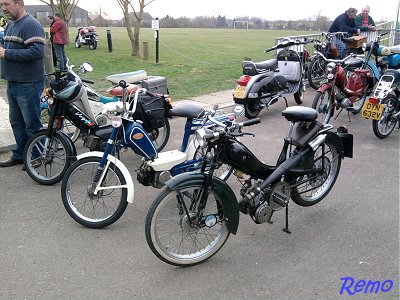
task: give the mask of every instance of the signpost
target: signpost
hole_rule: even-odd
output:
[[[159,21],[157,17],[155,20],[152,20],[152,28],[154,31],[154,35],[156,42],[156,63],[160,62],[159,61]]]

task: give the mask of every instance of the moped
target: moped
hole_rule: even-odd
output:
[[[264,51],[267,52],[278,50],[276,58],[260,62],[244,61],[242,63],[243,74],[236,83],[233,94],[233,99],[236,105],[235,109],[242,112],[244,106],[244,114],[246,118],[255,118],[259,114],[261,110],[277,102],[279,98],[284,98],[286,102],[286,106],[288,106],[286,96],[293,95],[297,104],[303,103],[303,93],[305,90],[302,73],[303,69],[302,64],[302,58],[297,51],[289,48],[307,44],[307,41],[299,41],[285,40],[272,47]]]
[[[261,162],[238,138],[250,134],[242,131],[244,127],[260,123],[259,119],[248,120],[242,123],[234,123],[230,126],[221,125],[212,129],[199,129],[196,133],[197,144],[206,150],[208,161],[203,162],[202,171],[208,165],[212,166],[208,172],[192,172],[178,175],[168,181],[149,209],[146,219],[145,228],[146,239],[151,250],[159,259],[170,264],[180,266],[189,266],[203,262],[218,252],[226,242],[230,234],[236,234],[239,222],[239,212],[249,215],[256,224],[269,223],[274,212],[286,209],[286,223],[285,232],[290,233],[288,222],[288,206],[290,198],[300,206],[311,206],[320,202],[332,189],[340,172],[341,160],[345,157],[352,157],[352,135],[343,127],[338,127],[338,134],[331,131],[333,126],[329,124],[324,125],[317,121],[318,112],[311,108],[294,106],[285,109],[281,114],[291,123],[290,128],[275,166],[270,166]],[[229,185],[213,175],[214,166],[222,163],[231,165],[235,170],[234,174],[242,185],[239,202]]]
[[[80,224],[90,228],[102,228],[112,224],[121,217],[129,203],[133,203],[134,197],[134,186],[130,172],[116,155],[121,149],[131,149],[137,154],[143,157],[141,166],[137,171],[137,181],[146,186],[150,186],[161,188],[168,179],[177,174],[200,169],[204,154],[190,138],[197,128],[214,125],[207,122],[207,115],[216,115],[217,120],[223,123],[231,122],[234,118],[233,114],[216,114],[216,106],[207,114],[201,105],[194,103],[184,103],[169,111],[172,116],[186,117],[186,121],[181,149],[158,153],[142,125],[133,118],[136,110],[138,96],[143,93],[150,94],[144,89],[135,91],[135,96],[128,109],[124,107],[120,115],[116,116],[113,121],[113,129],[109,138],[104,152],[94,151],[79,155],[76,161],[66,172],[62,182],[61,193],[64,206],[71,217]],[[226,180],[230,175],[233,169],[228,165],[219,165],[220,178]],[[125,90],[127,84],[121,80],[120,85]]]

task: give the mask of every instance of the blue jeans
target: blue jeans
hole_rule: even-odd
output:
[[[16,160],[22,160],[24,148],[28,139],[32,136],[34,132],[42,127],[40,119],[41,108],[40,103],[40,99],[44,86],[44,81],[25,83],[17,82],[7,82],[7,94],[9,105],[9,118],[16,143],[16,147],[12,152],[12,158]]]
[[[60,70],[65,70],[66,68],[67,58],[65,54],[64,47],[64,45],[58,44],[54,44],[53,43],[56,54],[56,56],[59,62],[59,64],[58,66]]]

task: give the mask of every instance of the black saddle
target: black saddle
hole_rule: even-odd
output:
[[[199,118],[203,116],[205,112],[203,107],[199,104],[195,103],[183,103],[175,107],[169,111],[170,115],[173,116],[189,118]]]
[[[284,116],[287,120],[292,122],[307,121],[312,121],[316,120],[318,116],[318,112],[314,109],[313,108],[305,107],[293,106],[295,107],[289,107],[282,111],[282,116]]]

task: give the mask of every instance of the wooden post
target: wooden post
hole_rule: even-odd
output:
[[[53,59],[52,46],[50,41],[47,37],[48,37],[48,33],[46,32],[46,42],[44,46],[44,62],[45,72],[46,74],[53,73],[54,71]],[[46,78],[46,87],[48,87],[50,82],[51,78]]]
[[[143,60],[149,61],[147,60],[149,60],[149,43],[147,42],[143,42]]]

